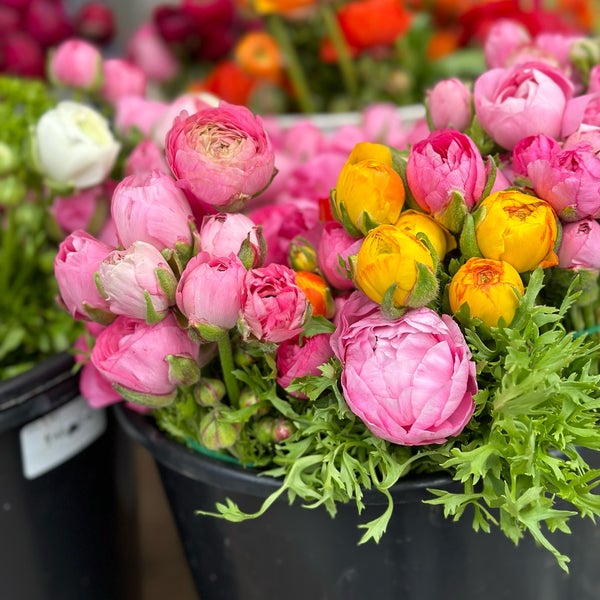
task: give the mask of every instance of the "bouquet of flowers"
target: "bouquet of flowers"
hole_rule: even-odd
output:
[[[208,2],[181,0],[176,3],[158,5],[151,18],[136,30],[127,49],[128,58],[143,68],[168,96],[186,87],[210,92],[231,103],[244,104],[259,114],[337,112],[358,110],[373,102],[392,102],[401,106],[421,102],[424,91],[439,79],[451,75],[471,80],[484,69],[481,45],[486,28],[496,20],[508,16],[519,21],[532,36],[542,32],[588,33],[591,25],[590,9],[585,2],[563,0],[558,11],[520,0],[441,2],[389,0],[343,0],[332,2],[309,0],[212,0]]]
[[[253,515],[230,502],[216,506],[215,515],[236,521],[259,517],[280,495],[335,514],[338,503],[354,502],[360,513],[365,489],[377,489],[389,502],[381,517],[365,524],[361,542],[380,539],[394,511],[389,489],[407,474],[447,473],[460,490],[431,490],[430,501],[456,520],[470,510],[475,530],[498,528],[516,544],[527,532],[567,570],[568,559],[553,543],[551,532],[568,532],[571,516],[600,516],[599,475],[592,461],[600,446],[600,347],[597,340],[600,215],[600,119],[600,67],[589,61],[595,41],[555,37],[553,49],[570,50],[554,55],[523,35],[519,24],[501,24],[504,61],[479,75],[472,89],[456,79],[440,80],[426,95],[427,119],[414,124],[399,123],[396,111],[369,113],[370,125],[344,127],[327,139],[308,122],[294,125],[291,136],[239,104],[197,102],[176,116],[165,136],[160,159],[141,163],[117,184],[110,207],[117,240],[110,245],[83,230],[74,231],[61,243],[54,266],[63,305],[88,328],[77,347],[83,394],[97,407],[123,400],[149,416],[168,435],[192,448],[280,479],[282,484]],[[499,62],[498,30],[488,37],[490,57]]]

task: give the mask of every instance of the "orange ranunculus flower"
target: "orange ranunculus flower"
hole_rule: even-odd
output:
[[[339,24],[349,45],[361,50],[367,49],[376,46],[389,46],[401,35],[409,29],[412,22],[412,14],[405,6],[401,0],[356,0],[344,5],[337,11]]]
[[[306,296],[312,308],[312,314],[316,316],[332,317],[335,311],[335,307],[330,290],[324,279],[315,273],[304,271],[296,271],[295,278],[296,283]]]
[[[459,49],[459,32],[451,29],[443,29],[434,32],[429,40],[427,45],[426,54],[428,59],[435,60],[451,54]]]
[[[469,308],[470,316],[479,319],[488,326],[496,326],[502,317],[507,326],[512,322],[519,303],[519,295],[524,295],[524,287],[519,274],[513,266],[508,262],[475,257],[468,260],[456,273],[449,284],[448,293],[451,310],[456,314],[465,303]]]
[[[237,42],[234,49],[234,57],[236,62],[244,72],[253,77],[264,79],[276,83],[280,81],[283,73],[283,60],[282,55],[275,39],[269,33],[262,31],[251,31],[244,34]]]
[[[428,248],[412,234],[392,225],[381,225],[371,230],[365,237],[354,262],[354,279],[357,286],[373,301],[382,304],[386,293],[392,285],[396,285],[393,297],[393,304],[395,308],[423,306],[432,300],[437,293],[437,281],[433,272],[434,260]],[[418,263],[424,266],[430,275],[424,282]]]
[[[383,144],[359,143],[354,148],[340,172],[332,198],[332,206],[337,218],[352,235],[366,234],[369,229],[380,224],[392,224],[396,222],[404,205],[405,195],[404,185],[400,176],[393,168],[390,149]]]
[[[456,240],[450,232],[429,215],[415,210],[406,210],[401,213],[399,219],[396,221],[395,226],[414,235],[421,233],[425,234],[436,251],[439,260],[443,259],[447,252],[457,247]]]
[[[558,265],[558,258],[554,250],[558,235],[558,219],[550,204],[543,200],[516,190],[503,190],[486,197],[477,208],[475,216],[475,233],[476,241],[482,255],[486,258],[509,262],[519,272],[530,271],[540,266],[545,268]]]
[[[317,4],[317,0],[251,0],[252,7],[258,14],[282,14],[313,7]]]
[[[212,70],[204,80],[196,82],[189,86],[189,91],[205,91],[213,94],[223,100],[232,104],[247,105],[251,94],[257,84],[257,80],[251,77],[246,73],[233,61],[229,60],[225,60],[216,64]]]

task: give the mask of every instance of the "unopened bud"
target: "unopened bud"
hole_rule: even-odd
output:
[[[210,450],[218,450],[227,448],[231,446],[237,441],[239,432],[239,426],[222,419],[220,411],[214,410],[204,416],[200,423],[199,432],[200,440],[205,447]]]
[[[314,272],[317,268],[318,264],[316,251],[312,244],[305,239],[299,236],[298,236],[291,241],[289,252],[289,259],[291,267],[296,271]]]
[[[198,364],[192,357],[184,355],[167,355],[166,360],[169,365],[168,377],[170,382],[177,385],[185,385],[187,386],[195,384],[199,380],[200,374]]]
[[[226,394],[226,390],[224,382],[219,379],[213,378],[201,378],[197,386],[194,387],[194,396],[195,400],[200,406],[211,407],[219,404]]]

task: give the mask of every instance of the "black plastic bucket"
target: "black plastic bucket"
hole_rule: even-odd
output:
[[[109,600],[137,598],[137,534],[132,444],[117,425],[110,410],[92,411],[79,395],[77,376],[72,373],[73,359],[66,353],[45,360],[28,372],[0,383],[0,597],[12,600]]]
[[[363,600],[370,598],[413,600],[437,600],[444,597],[465,600],[598,600],[600,596],[600,527],[581,519],[573,520],[572,534],[554,538],[561,550],[571,557],[570,576],[563,572],[548,551],[539,548],[528,538],[516,547],[499,531],[489,534],[474,532],[467,516],[456,523],[446,519],[440,508],[424,504],[421,500],[432,497],[426,488],[450,487],[451,481],[444,477],[417,477],[400,482],[392,491],[396,507],[387,531],[380,542],[357,545],[360,534],[358,525],[378,516],[384,508],[380,494],[368,495],[366,511],[357,517],[355,505],[341,506],[334,520],[323,510],[301,508],[300,503],[289,506],[286,499],[275,502],[263,516],[255,520],[237,523],[195,514],[197,509],[214,511],[215,503],[230,498],[248,512],[257,510],[264,498],[278,487],[277,480],[257,476],[255,472],[196,453],[166,438],[149,419],[120,407],[115,407],[119,422],[130,436],[144,446],[155,458],[198,592],[200,600],[268,600],[278,598],[289,600]]]

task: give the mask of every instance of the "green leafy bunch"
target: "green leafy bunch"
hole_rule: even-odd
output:
[[[360,514],[365,507],[365,494],[374,489],[384,495],[386,507],[379,517],[361,525],[364,530],[360,543],[381,538],[393,513],[393,487],[407,474],[447,474],[453,481],[453,486],[430,490],[429,503],[441,506],[449,519],[471,518],[474,529],[489,532],[495,526],[516,543],[527,533],[553,554],[562,568],[567,570],[568,558],[557,549],[553,532],[569,532],[569,519],[576,515],[593,519],[600,515],[600,498],[596,492],[600,471],[588,465],[586,452],[600,450],[600,377],[597,370],[600,348],[591,336],[571,334],[565,327],[566,315],[580,292],[569,291],[558,308],[539,303],[545,273],[540,269],[533,272],[512,325],[489,328],[473,320],[463,329],[476,363],[479,391],[475,397],[476,412],[468,427],[458,436],[441,445],[409,447],[396,445],[375,437],[347,407],[339,385],[341,365],[334,359],[321,367],[321,375],[297,378],[287,390],[305,396],[301,399],[284,392],[276,386],[274,357],[256,348],[254,359],[233,372],[241,384],[254,390],[257,402],[245,407],[223,406],[223,419],[238,428],[238,442],[230,449],[229,458],[258,469],[261,475],[281,478],[282,486],[267,498],[257,512],[248,513],[229,500],[217,506],[214,514],[236,522],[263,515],[276,499],[286,496],[289,502],[300,501],[308,508],[323,507],[334,517],[339,503],[353,502]],[[199,432],[207,412],[188,392],[187,398],[155,413],[158,425],[192,448],[205,452]],[[291,423],[294,432],[284,440],[260,442],[255,428],[270,415]]]
[[[11,377],[29,369],[41,359],[54,353],[67,350],[72,344],[79,327],[67,313],[56,304],[57,288],[53,273],[53,261],[58,242],[53,235],[48,210],[50,200],[39,176],[32,164],[29,153],[29,132],[42,114],[56,103],[50,89],[40,81],[5,76],[0,78],[0,210],[0,285],[3,292],[0,296],[0,380]]]

